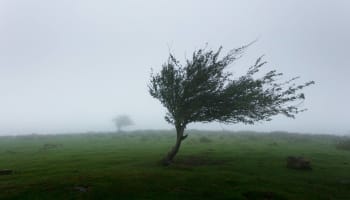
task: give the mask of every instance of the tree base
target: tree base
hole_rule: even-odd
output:
[[[161,163],[162,166],[168,166],[172,164],[172,161],[168,159],[164,158],[165,159],[162,159],[160,163]]]

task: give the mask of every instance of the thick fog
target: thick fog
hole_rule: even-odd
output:
[[[28,1],[12,0],[0,0],[0,135],[9,135],[39,133],[39,134],[94,131],[111,131],[115,129],[112,119],[119,114],[128,114],[136,124],[128,129],[169,129],[173,127],[165,122],[164,117],[166,111],[158,101],[149,95],[147,86],[152,68],[157,72],[166,60],[170,50],[182,61],[197,48],[204,47],[207,42],[210,48],[218,48],[221,44],[226,51],[259,39],[246,52],[243,57],[229,68],[236,77],[243,73],[260,56],[264,54],[268,64],[263,69],[267,71],[273,69],[283,72],[286,78],[300,75],[303,82],[313,80],[317,83],[305,90],[306,100],[302,105],[309,110],[298,115],[296,119],[291,119],[281,116],[274,117],[272,121],[249,125],[238,124],[228,125],[215,123],[203,124],[191,124],[189,128],[201,129],[274,131],[279,130],[313,133],[350,134],[350,82],[348,78],[350,73],[349,49],[350,45],[350,1],[345,0],[331,1],[309,0],[241,1],[223,0],[219,1],[187,0],[167,1],[163,0],[133,1],[111,1],[63,0],[57,1],[35,0]]]

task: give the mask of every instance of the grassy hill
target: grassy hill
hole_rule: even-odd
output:
[[[0,199],[161,199],[316,199],[350,199],[350,147],[350,142],[350,138],[335,136],[315,135],[305,135],[286,133],[222,132],[211,132],[189,131],[189,137],[184,142],[174,164],[168,167],[159,166],[159,161],[175,142],[175,134],[171,131],[138,131],[124,134],[108,133],[80,134],[45,136],[36,135],[12,137],[0,137],[0,169],[13,169],[13,175],[0,175]],[[299,170],[286,168],[286,160],[288,156],[303,156],[311,161],[312,170]]]

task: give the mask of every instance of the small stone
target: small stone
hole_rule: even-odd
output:
[[[303,170],[309,170],[313,169],[311,167],[311,162],[308,160],[302,157],[298,157],[290,156],[288,157],[287,158],[287,168]]]
[[[88,190],[88,188],[86,187],[81,186],[77,186],[73,188],[76,190],[82,192],[87,192]]]

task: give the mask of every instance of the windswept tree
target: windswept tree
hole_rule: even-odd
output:
[[[120,132],[121,132],[123,127],[129,126],[134,124],[133,122],[128,115],[120,115],[113,119],[113,120],[117,128],[117,131]]]
[[[261,68],[266,64],[261,57],[248,69],[246,73],[239,77],[233,77],[232,73],[226,70],[229,65],[242,56],[242,54],[248,45],[242,47],[229,51],[226,55],[220,56],[222,46],[216,51],[205,49],[207,48],[196,50],[193,54],[191,59],[187,59],[184,65],[181,65],[179,61],[170,53],[169,57],[159,73],[151,73],[151,79],[149,85],[149,92],[151,96],[159,100],[168,111],[165,116],[165,120],[175,126],[176,130],[176,142],[174,146],[163,159],[163,164],[168,165],[172,162],[180,147],[182,141],[186,139],[188,135],[183,133],[188,123],[197,122],[210,122],[215,121],[225,123],[238,123],[253,124],[259,121],[270,121],[271,117],[280,114],[293,119],[297,113],[304,111],[299,105],[305,98],[301,90],[315,82],[311,81],[300,85],[294,83],[298,76],[283,82],[278,81],[283,74],[273,70],[258,76]]]

